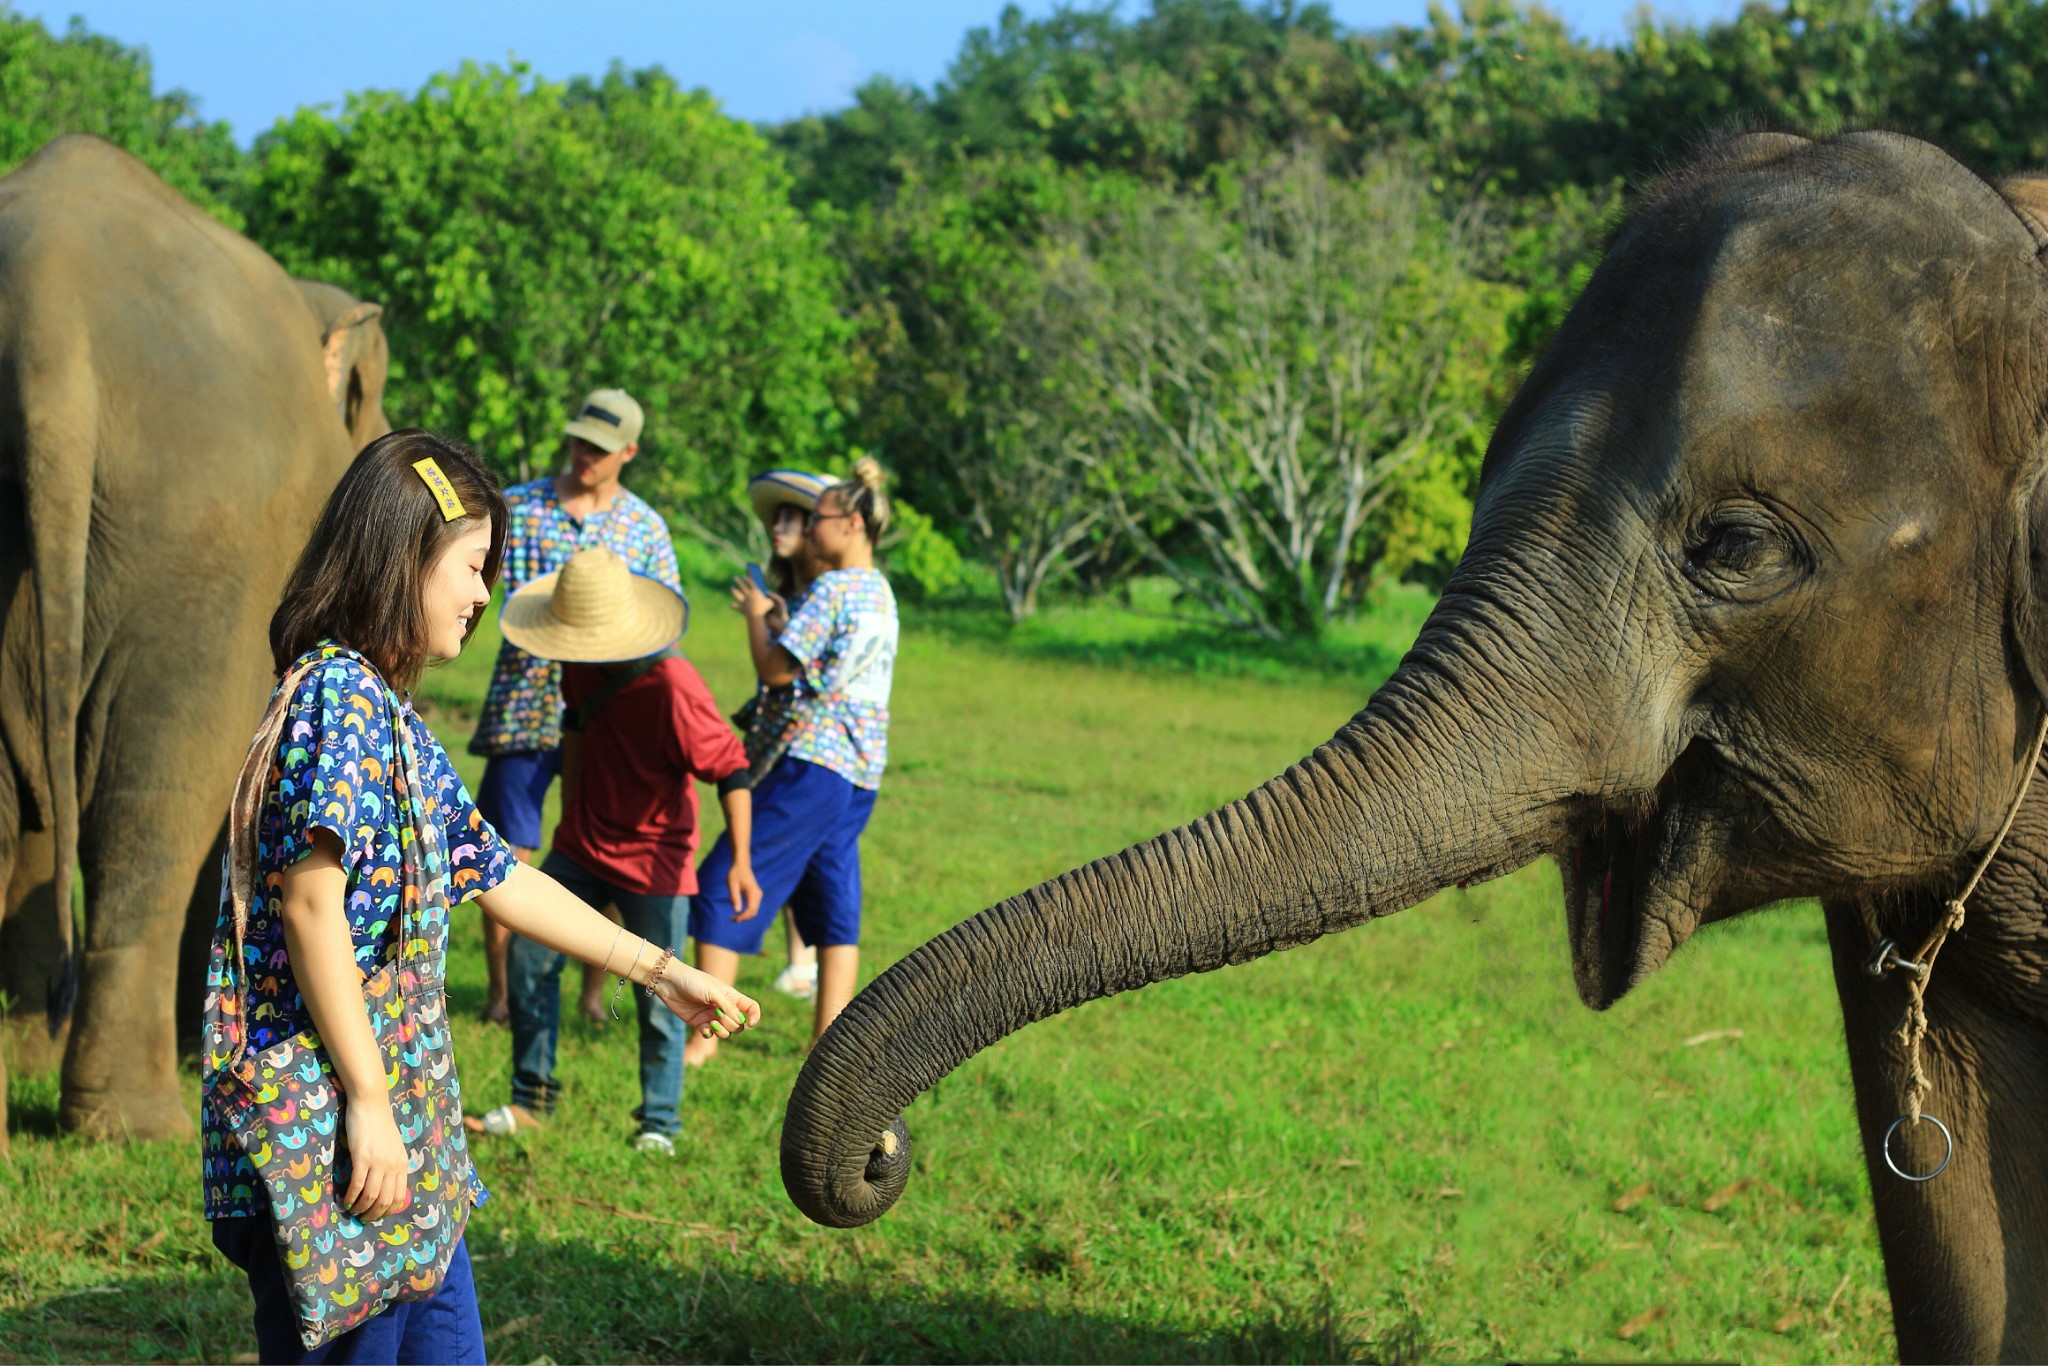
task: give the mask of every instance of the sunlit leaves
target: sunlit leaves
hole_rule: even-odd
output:
[[[568,409],[588,388],[622,385],[642,402],[648,422],[631,481],[679,521],[734,540],[747,534],[743,481],[760,467],[820,463],[833,448],[847,370],[836,266],[790,199],[785,172],[756,132],[654,70],[555,85],[524,69],[466,65],[409,96],[373,91],[352,96],[338,116],[304,109],[265,135],[257,145],[249,231],[297,272],[325,277],[385,304],[395,377],[386,405],[394,420],[454,432],[471,441],[506,477],[530,477],[551,467]]]

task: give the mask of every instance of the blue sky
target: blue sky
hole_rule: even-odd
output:
[[[297,0],[62,0],[54,5],[18,0],[15,9],[60,31],[74,13],[95,31],[150,50],[159,89],[179,87],[198,97],[204,117],[228,120],[243,143],[301,104],[338,104],[347,91],[368,88],[415,89],[434,73],[468,58],[500,61],[513,54],[552,78],[600,72],[616,57],[633,66],[661,64],[687,85],[706,87],[738,118],[769,121],[843,106],[857,84],[878,73],[926,86],[942,75],[969,28],[995,22],[1003,0],[545,0],[357,0],[347,5],[316,5]],[[1636,0],[1558,0],[1554,6],[1578,32],[1608,39],[1621,33]],[[1427,0],[1334,0],[1331,9],[1346,26],[1365,28],[1422,20]],[[1665,0],[1658,11],[1703,22],[1733,12],[1736,0]],[[1040,15],[1054,7],[1045,0],[1024,0],[1025,12]],[[1144,0],[1125,0],[1125,12],[1143,12]]]

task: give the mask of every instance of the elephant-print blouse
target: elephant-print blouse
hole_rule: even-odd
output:
[[[501,579],[506,598],[534,579],[560,570],[577,550],[602,546],[617,552],[635,573],[656,579],[683,597],[674,547],[664,520],[648,503],[622,488],[609,506],[577,521],[563,509],[551,476],[506,489],[507,530]],[[469,751],[480,756],[555,750],[560,746],[561,697],[559,664],[530,655],[503,642]]]
[[[832,770],[859,788],[878,789],[886,765],[889,703],[899,630],[896,602],[887,579],[878,569],[833,570],[820,576],[776,640],[800,665],[801,717],[787,754]]]
[[[342,842],[346,882],[345,909],[359,967],[367,974],[379,964],[402,886],[399,816],[389,775],[398,755],[391,722],[395,710],[409,728],[429,817],[442,821],[449,866],[449,905],[472,900],[505,880],[513,866],[509,848],[482,817],[439,743],[408,704],[398,700],[359,654],[325,642],[313,652],[328,661],[305,675],[291,701],[258,820],[255,893],[246,928],[248,1046],[259,1051],[312,1026],[288,960],[281,915],[283,872],[311,852],[313,830],[328,829]],[[264,1198],[253,1169],[210,1106],[202,1106],[202,1151],[205,1217],[209,1220],[262,1213]],[[225,905],[214,936],[232,952],[232,924]],[[202,1087],[228,1059],[209,1057],[202,1062]]]

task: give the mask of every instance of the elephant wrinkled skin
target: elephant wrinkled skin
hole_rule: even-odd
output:
[[[177,1086],[173,994],[188,906],[210,926],[216,869],[208,864],[238,767],[273,678],[265,632],[281,586],[328,491],[360,444],[389,429],[381,408],[386,352],[377,309],[328,286],[293,281],[255,245],[203,215],[127,153],[86,135],[58,139],[0,182],[0,736],[9,774],[0,784],[0,875],[9,913],[0,931],[0,981],[18,1003],[46,1005],[53,1028],[67,1016],[61,1122],[100,1135],[162,1136],[192,1129]],[[84,942],[73,952],[68,890],[74,865],[84,874]],[[0,1144],[4,1144],[4,1076],[0,1076]]]
[[[1928,991],[1927,1065],[1956,1156],[1939,1180],[1912,1186],[1885,1172],[1876,1144],[1905,1103],[1903,1070],[1887,1039],[1905,1010],[1904,983],[1864,975],[1866,907],[1901,944],[1917,944],[1991,842],[2016,795],[2048,683],[2048,269],[2040,182],[1987,183],[1934,147],[1897,134],[1849,133],[1819,142],[1769,133],[1730,138],[1649,190],[1498,425],[1483,470],[1469,549],[1408,657],[1367,706],[1312,755],[1230,807],[1013,897],[926,944],[862,992],[809,1058],[790,1101],[781,1158],[791,1196],[816,1221],[852,1226],[884,1212],[908,1177],[904,1146],[878,1142],[915,1095],[1007,1032],[1095,997],[1256,957],[1411,906],[1442,887],[1556,857],[1578,993],[1603,1009],[1656,969],[1700,926],[1793,896],[1823,900],[1901,1353],[1907,1359],[2048,1359],[2048,783],[2035,784]],[[1903,1157],[1931,1166],[1933,1145],[1912,1139]]]

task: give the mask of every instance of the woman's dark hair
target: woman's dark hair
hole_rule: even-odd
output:
[[[394,430],[361,450],[334,488],[287,582],[268,631],[274,666],[281,676],[297,658],[325,638],[345,643],[368,659],[390,685],[404,693],[415,687],[427,661],[428,641],[422,599],[424,581],[448,544],[474,528],[478,517],[490,518],[491,544],[483,572],[487,585],[497,583],[506,537],[506,507],[496,481],[475,454],[459,444],[420,429]],[[466,514],[450,521],[415,463],[430,458],[439,466]],[[469,622],[472,634],[483,617],[481,612]]]
[[[841,512],[862,515],[867,541],[872,545],[878,542],[886,532],[890,516],[890,505],[884,489],[887,476],[875,458],[863,455],[855,460],[849,477],[832,486],[827,492],[839,492]]]
[[[791,502],[777,505],[769,519],[767,528],[771,539],[771,554],[764,575],[771,589],[787,601],[793,599],[797,588],[797,564],[792,558],[772,553],[772,542],[775,525],[785,510],[801,519],[807,510],[801,505]]]
[[[796,590],[796,566],[790,558],[772,554],[764,576],[773,591],[787,600],[793,598]]]

